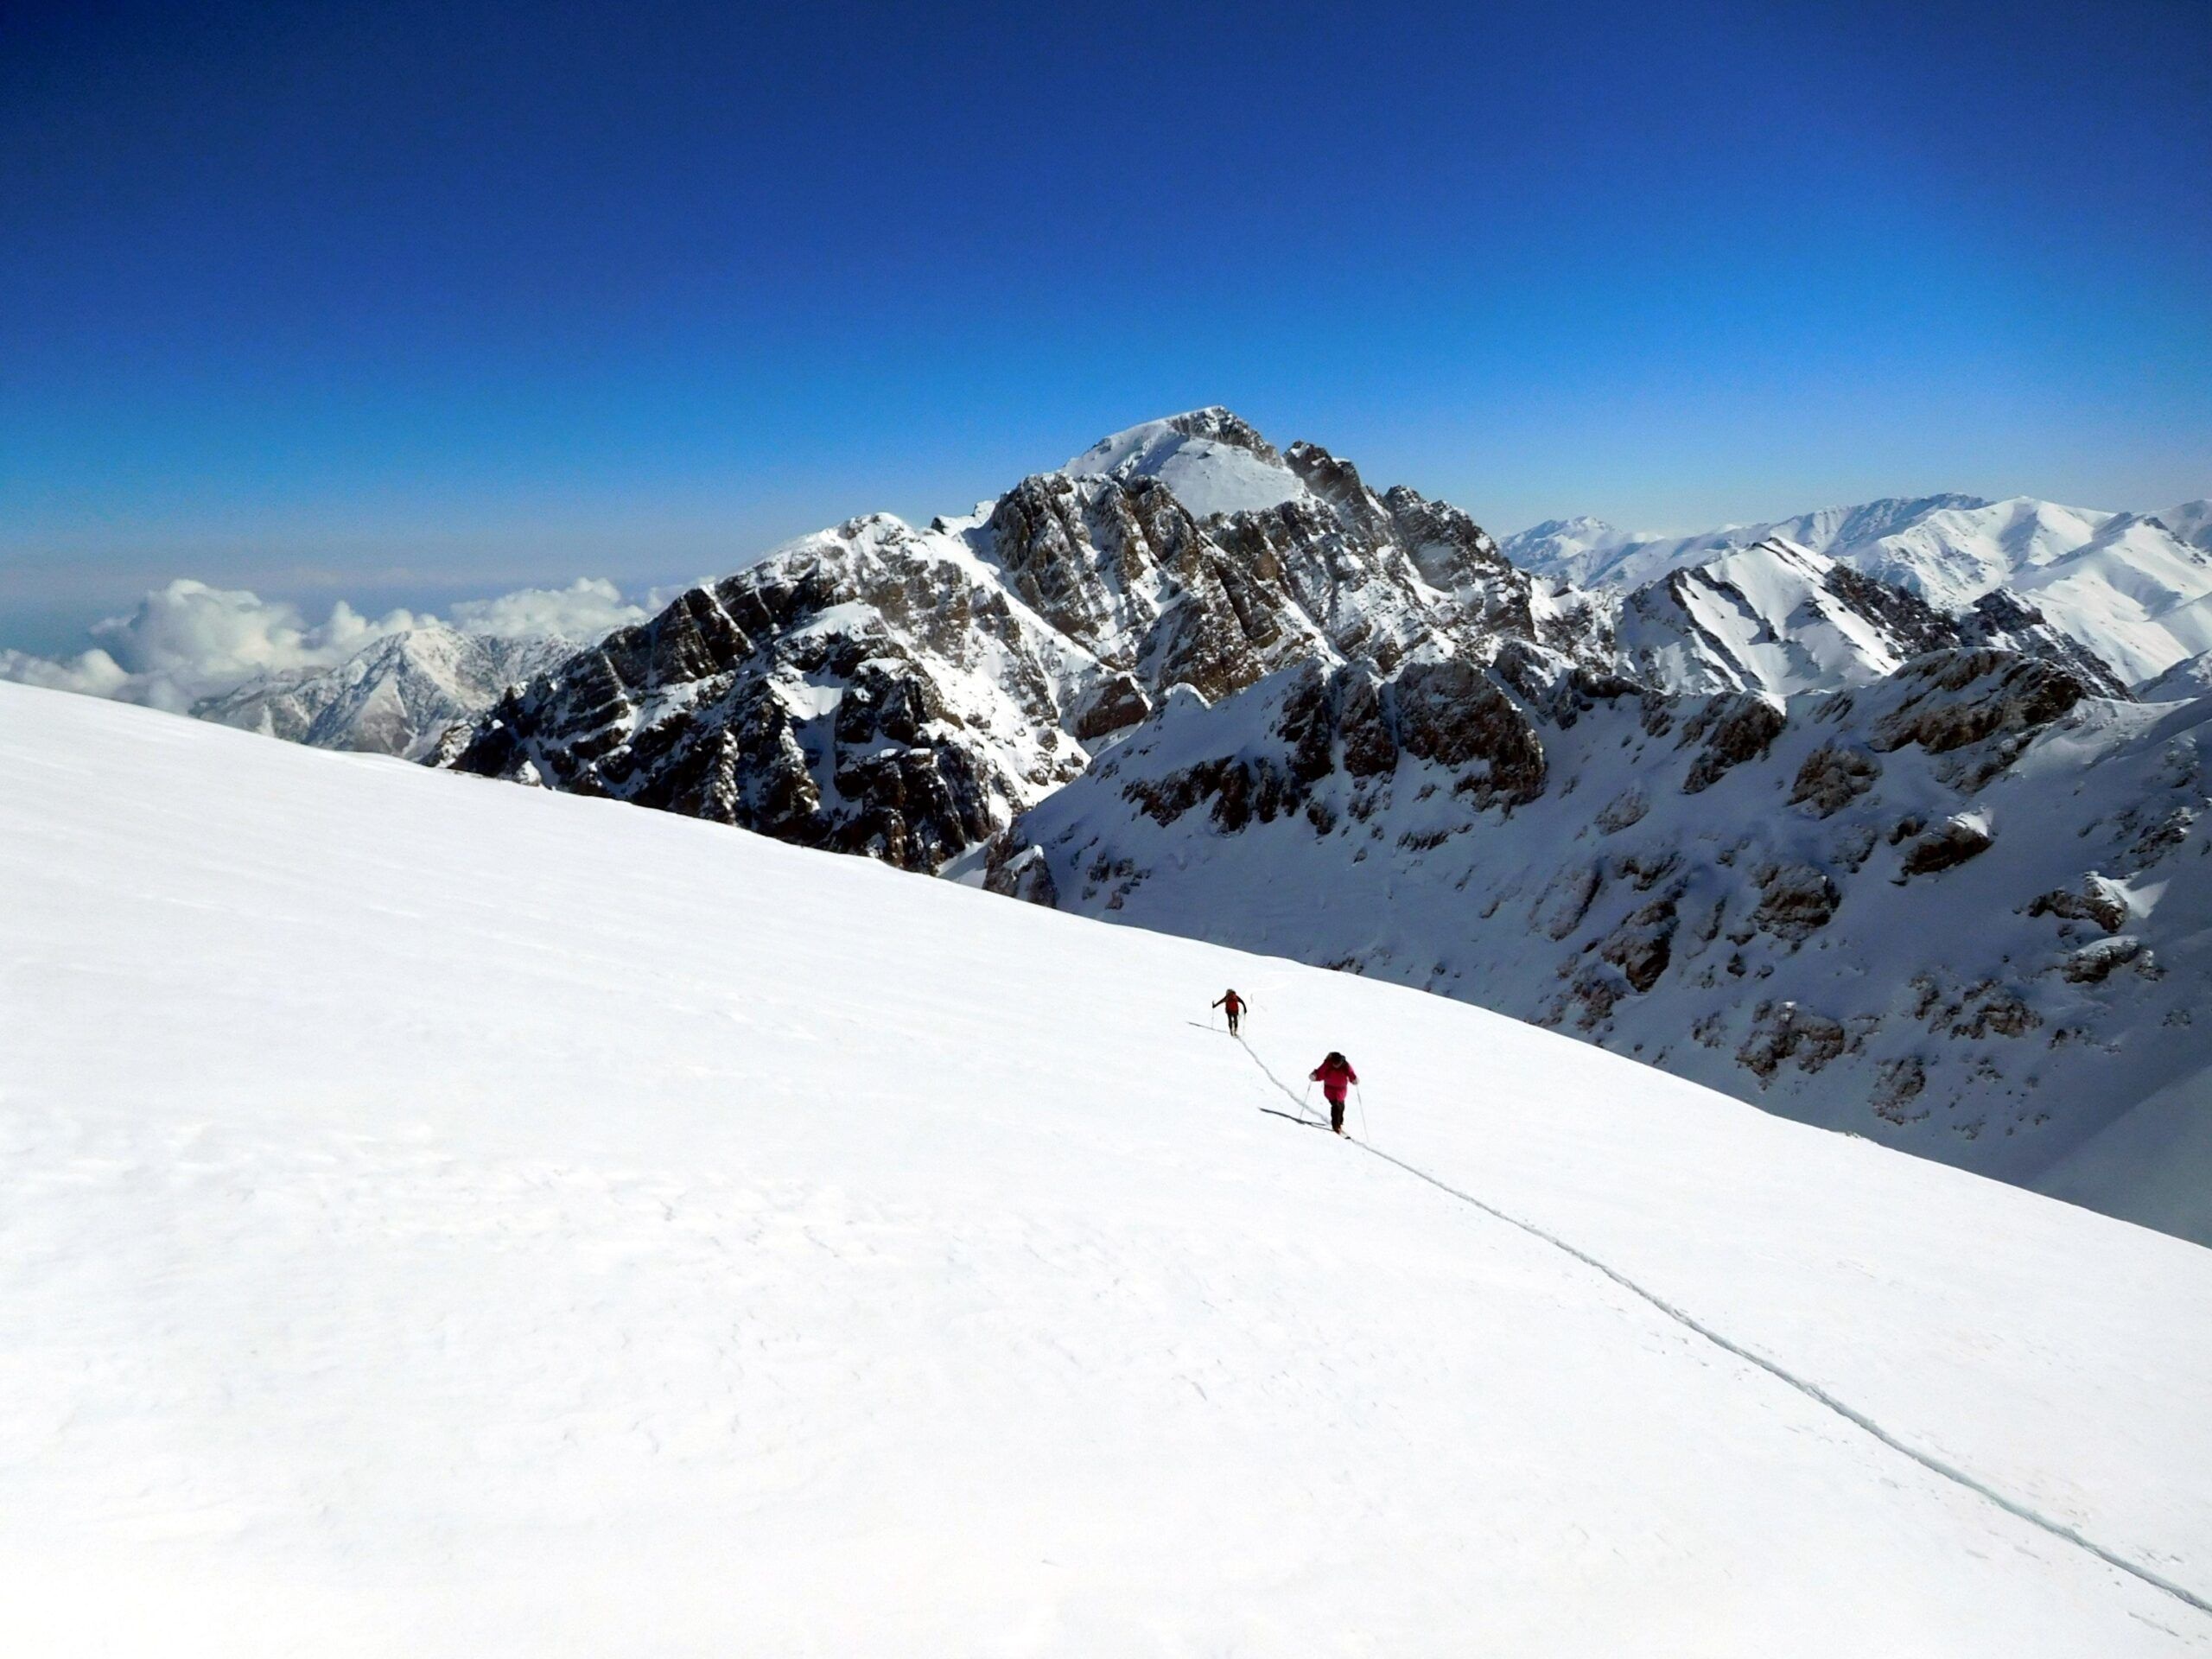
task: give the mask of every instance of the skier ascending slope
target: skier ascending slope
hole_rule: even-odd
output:
[[[1217,1000],[1211,1007],[1225,1008],[1229,1034],[1237,1035],[1241,1014],[1248,1005],[1232,988],[1227,990],[1223,998]]]
[[[1358,1081],[1356,1072],[1342,1052],[1332,1051],[1319,1065],[1309,1075],[1312,1080],[1320,1082],[1331,1109],[1332,1131],[1342,1135],[1347,1089]]]

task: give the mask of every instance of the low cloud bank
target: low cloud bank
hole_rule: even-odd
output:
[[[108,618],[90,629],[96,645],[72,658],[48,658],[0,648],[0,678],[143,704],[176,713],[264,677],[298,677],[335,666],[381,639],[419,628],[449,626],[462,632],[512,637],[557,636],[586,642],[647,615],[607,580],[579,579],[565,588],[530,588],[454,605],[449,624],[430,613],[397,609],[372,620],[340,600],[322,623],[310,625],[295,605],[181,578],[146,594],[130,615]]]
[[[461,631],[508,637],[558,637],[589,642],[646,616],[646,611],[624,600],[619,589],[607,580],[579,578],[565,588],[524,588],[487,600],[457,602],[452,607],[452,625]]]

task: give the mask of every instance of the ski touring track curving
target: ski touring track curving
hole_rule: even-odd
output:
[[[2001,1492],[1963,1470],[1909,1443],[1817,1384],[1729,1338],[1602,1261],[1540,1226],[1510,1214],[1363,1139],[1344,1134],[1342,1138],[1449,1196],[1560,1250],[1599,1273],[1699,1337],[1795,1389],[1928,1471],[1972,1492],[2005,1512],[2083,1550],[2106,1563],[2210,1618],[2212,1601],[2095,1541],[2076,1529]],[[1238,1041],[1267,1079],[1299,1109],[1296,1116],[1263,1106],[1259,1110],[1315,1128],[1325,1127],[1306,1115],[1305,1103],[1241,1037]]]

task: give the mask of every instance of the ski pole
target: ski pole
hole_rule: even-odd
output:
[[[1360,1107],[1363,1140],[1371,1141],[1371,1133],[1369,1128],[1364,1107],[1363,1089],[1355,1083],[1355,1093]]]

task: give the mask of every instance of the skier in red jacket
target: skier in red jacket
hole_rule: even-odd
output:
[[[1229,1034],[1237,1035],[1241,1014],[1248,1005],[1232,988],[1227,990],[1223,997],[1210,1006],[1225,1008]]]
[[[1331,1109],[1332,1130],[1342,1135],[1346,1093],[1349,1087],[1358,1081],[1356,1072],[1343,1053],[1332,1051],[1310,1075],[1311,1080],[1320,1082]]]

